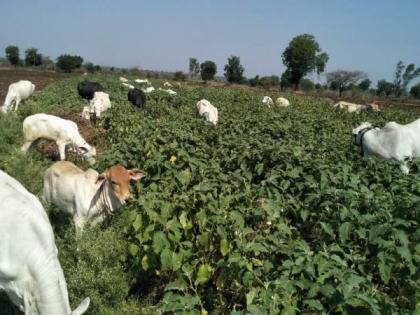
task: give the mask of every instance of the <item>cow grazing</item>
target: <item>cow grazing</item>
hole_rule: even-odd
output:
[[[271,105],[273,105],[273,101],[271,97],[267,96],[264,96],[262,100],[262,104],[263,104],[269,107],[270,109]]]
[[[90,120],[92,114],[94,115],[95,119],[100,117],[101,113],[105,111],[110,108],[111,108],[111,102],[108,94],[104,92],[95,92],[93,98],[90,102],[90,106],[85,106],[82,113],[82,118],[89,120]]]
[[[90,299],[86,298],[75,310],[71,311],[65,277],[57,256],[58,252],[55,244],[53,231],[47,215],[43,207],[37,198],[26,190],[19,182],[0,170],[0,290],[4,290],[15,305],[23,312],[28,315],[81,315],[89,308]]]
[[[171,89],[166,89],[158,88],[159,91],[163,91],[167,93],[172,96],[177,95],[177,92]]]
[[[65,160],[65,149],[66,145],[70,145],[75,146],[80,154],[86,158],[88,162],[92,164],[95,163],[96,149],[88,144],[79,133],[77,124],[72,121],[51,115],[43,114],[37,114],[26,117],[23,123],[23,129],[24,143],[21,150],[26,153],[26,152],[34,141],[40,138],[44,138],[55,141],[57,143],[61,160]]]
[[[197,109],[199,115],[205,117],[207,121],[211,123],[215,126],[217,125],[218,119],[218,111],[216,107],[211,104],[208,100],[203,99],[199,101],[198,101],[196,105]]]
[[[172,84],[166,81],[167,82],[164,82],[163,86],[166,88],[171,88],[172,86]]]
[[[123,86],[129,89],[133,89],[136,88],[132,85],[128,83],[123,83],[125,82],[121,83],[122,85]]]
[[[124,77],[121,77],[119,78],[120,82],[126,83],[130,81],[128,79]]]
[[[420,119],[405,125],[399,124],[395,122],[388,122],[382,129],[372,126],[371,123],[365,122],[352,130],[354,144],[361,146],[361,155],[365,158],[370,155],[374,155],[384,159],[391,159],[399,162],[401,171],[405,174],[409,174],[409,169],[406,163],[415,158],[420,157]]]
[[[151,85],[150,81],[147,79],[135,79],[134,81],[139,84],[144,84]]]
[[[35,89],[35,85],[31,82],[27,80],[20,80],[20,81],[13,83],[9,85],[8,92],[4,103],[1,108],[2,112],[6,113],[11,110],[14,104],[14,110],[16,111],[21,101],[28,99],[33,93]]]
[[[340,101],[334,105],[334,108],[338,108],[346,111],[349,113],[359,113],[364,110],[367,110],[369,106],[358,104],[342,101]]]
[[[85,80],[80,82],[79,81],[77,88],[79,95],[84,99],[89,100],[89,101],[93,99],[94,95],[95,92],[104,91],[104,89],[100,83]]]
[[[144,171],[137,169],[128,170],[120,165],[115,165],[106,170],[101,174],[90,168],[85,172],[70,162],[64,161],[60,161],[52,165],[46,172],[44,178],[44,197],[46,201],[54,204],[72,216],[76,229],[77,233],[81,232],[86,223],[93,225],[103,221],[106,216],[114,214],[116,210],[121,208],[131,196],[129,185],[131,180],[138,181],[147,174]]]
[[[290,102],[285,98],[281,97],[278,97],[276,100],[276,106],[281,107],[286,107],[290,106]]]
[[[144,93],[148,94],[154,92],[155,90],[156,89],[152,86],[150,86],[143,90],[144,92]]]
[[[142,108],[146,105],[146,96],[144,92],[142,90],[135,88],[136,89],[129,90],[128,93],[128,101],[130,101],[133,105],[137,107]]]

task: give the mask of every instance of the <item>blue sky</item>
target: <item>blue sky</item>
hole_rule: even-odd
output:
[[[97,64],[171,71],[179,70],[188,71],[188,57],[196,57],[199,61],[212,60],[218,64],[218,75],[223,75],[223,68],[229,55],[239,55],[246,71],[245,76],[280,74],[284,71],[281,54],[292,38],[303,33],[313,34],[323,50],[331,56],[326,71],[340,69],[365,71],[374,82],[382,78],[392,80],[393,71],[398,60],[420,66],[420,0],[414,0],[286,0],[235,0],[214,0],[210,1],[192,0],[153,0],[145,1],[123,0],[116,1],[104,0],[14,0],[0,2],[0,55],[4,55],[4,48],[11,44],[19,45],[21,52],[30,47],[36,47],[45,55],[55,58],[62,53],[79,54],[86,60]]]

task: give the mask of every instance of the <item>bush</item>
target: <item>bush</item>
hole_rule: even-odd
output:
[[[420,99],[420,83],[419,83],[415,85],[410,89],[410,95],[415,98]]]
[[[303,90],[304,91],[310,91],[314,90],[315,86],[315,85],[310,79],[304,78],[302,80],[301,78],[299,85],[299,89]]]
[[[174,80],[179,81],[185,81],[186,77],[186,75],[181,71],[176,71],[173,76]]]
[[[67,73],[69,73],[76,69],[80,68],[83,62],[83,58],[79,56],[76,56],[65,54],[58,56],[56,66],[61,70]]]

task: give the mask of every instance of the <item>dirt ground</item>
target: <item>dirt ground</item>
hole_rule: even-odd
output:
[[[28,80],[35,84],[36,88],[34,89],[37,91],[41,90],[47,85],[56,81],[68,78],[76,74],[70,74],[36,70],[15,68],[17,69],[9,68],[0,68],[0,105],[3,103],[7,94],[8,88],[11,83],[16,82],[20,80]]]
[[[33,82],[36,86],[36,91],[40,91],[49,84],[61,80],[66,79],[79,74],[69,74],[46,71],[42,71],[27,69],[20,69],[0,68],[0,105],[2,104],[6,96],[9,84],[25,79]],[[79,132],[88,144],[95,145],[98,154],[104,151],[105,147],[102,143],[95,143],[95,130],[93,122],[81,119],[80,110],[62,110],[49,113],[56,116],[74,121],[78,126]],[[39,140],[34,146],[37,150],[41,151],[44,155],[53,160],[59,160],[58,147],[54,142],[45,140]],[[65,154],[69,154],[70,160],[76,159],[76,153],[70,151]]]
[[[49,114],[73,121],[78,125],[79,132],[86,142],[91,145],[95,147],[98,155],[106,149],[104,141],[97,141],[101,139],[100,137],[96,137],[96,133],[100,133],[101,131],[94,128],[94,123],[88,120],[82,119],[80,110],[64,110],[56,111],[49,113]],[[59,160],[58,148],[55,142],[51,141],[43,140],[39,140],[36,144],[36,148],[41,152],[47,157],[52,160]],[[68,146],[66,153],[69,157],[69,160],[73,160],[77,159],[77,154],[71,151]]]

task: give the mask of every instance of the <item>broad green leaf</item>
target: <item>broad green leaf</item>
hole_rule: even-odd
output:
[[[196,282],[199,284],[202,284],[208,281],[211,275],[211,269],[210,265],[206,264],[203,264],[199,267],[196,278]]]
[[[228,239],[222,239],[220,242],[220,251],[222,255],[222,256],[226,256],[229,252],[229,246],[230,246],[228,241],[226,240]]]
[[[349,236],[350,233],[352,228],[352,224],[350,222],[346,222],[342,224],[341,225],[339,228],[339,233],[341,242],[344,243],[348,240]]]
[[[134,228],[136,232],[142,227],[142,218],[140,214],[137,214],[133,223],[133,228]]]
[[[162,268],[162,270],[170,270],[172,267],[172,257],[173,253],[167,248],[166,248],[161,252],[160,256]]]

